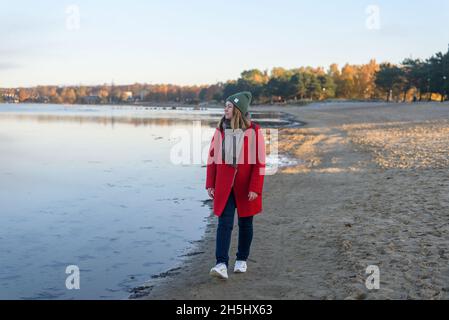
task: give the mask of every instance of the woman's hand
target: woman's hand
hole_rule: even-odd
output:
[[[208,188],[207,190],[209,197],[213,199],[214,198],[214,194],[215,190],[214,188]]]
[[[255,200],[258,196],[258,194],[254,192],[249,192],[248,196],[249,200],[250,201],[251,201]]]

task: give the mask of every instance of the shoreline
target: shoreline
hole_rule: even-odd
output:
[[[207,218],[206,228],[204,233],[200,239],[196,241],[197,245],[192,247],[186,255],[186,259],[175,266],[166,271],[154,276],[142,285],[132,289],[131,294],[127,299],[171,299],[166,295],[172,292],[176,292],[171,287],[179,281],[178,277],[182,276],[183,271],[185,273],[198,267],[198,256],[213,251],[215,244],[215,235],[217,227],[217,219],[212,210],[212,203],[209,199],[204,201],[209,203],[211,209],[210,214]],[[265,105],[261,106],[255,106],[259,111],[278,112],[283,116],[283,120],[289,121],[290,125],[277,128],[281,130],[286,129],[296,129],[306,126],[307,122],[298,119],[298,116],[293,113],[284,110],[280,111],[276,109],[280,106],[270,106]],[[282,153],[299,163],[302,160],[293,156],[290,152],[286,150]],[[304,106],[286,105],[285,108],[303,108]],[[295,165],[288,165],[280,169],[285,169],[291,167]],[[247,262],[257,262],[249,257]],[[210,268],[215,264],[212,258]],[[230,261],[233,257],[230,251]],[[236,233],[234,230],[233,239]],[[186,299],[190,299],[188,296]]]
[[[281,129],[280,152],[286,152],[303,160],[300,164],[285,168],[273,176],[267,176],[264,188],[264,210],[255,219],[255,231],[246,274],[234,274],[230,269],[228,281],[212,280],[207,272],[214,263],[216,220],[209,217],[207,230],[196,248],[197,254],[188,257],[180,268],[142,293],[140,299],[403,299],[449,299],[449,233],[445,212],[449,212],[449,104],[432,103],[415,105],[407,104],[376,104],[338,103],[285,109],[308,123],[302,128]],[[366,269],[370,264],[379,266],[381,274],[380,290],[369,290],[365,287]],[[235,227],[232,238],[229,265],[233,265],[238,231]]]
[[[141,285],[131,289],[129,297],[126,299],[143,299],[148,298],[157,287],[163,287],[174,277],[180,274],[180,271],[188,265],[191,265],[197,256],[203,254],[210,249],[210,241],[215,239],[217,218],[213,212],[213,204],[211,199],[203,200],[203,205],[208,205],[210,209],[210,213],[205,219],[207,220],[205,230],[200,239],[193,242],[195,245],[188,249],[186,254],[183,255],[185,259],[169,269],[158,274],[152,275],[149,280]],[[280,111],[281,119],[287,121],[289,125],[281,127],[275,127],[276,129],[299,128],[307,125],[307,123],[299,119],[293,114],[284,111]],[[278,156],[281,161],[284,156],[296,164],[299,160],[293,157],[289,154],[279,154]],[[279,167],[280,169],[292,166],[291,164],[282,165],[282,162]],[[247,261],[251,261],[250,257]]]
[[[141,285],[132,289],[128,298],[129,299],[148,299],[157,289],[164,288],[181,273],[180,270],[193,266],[196,257],[203,254],[211,249],[211,242],[215,241],[215,236],[217,224],[216,217],[213,213],[212,208],[212,201],[208,198],[204,203],[208,202],[210,207],[210,214],[207,218],[207,221],[205,231],[201,238],[195,242],[197,246],[192,246],[185,255],[186,259],[166,271],[160,273],[152,276],[148,281]],[[278,111],[276,108],[280,106],[261,106],[257,105],[255,108],[263,107],[263,110],[255,110],[265,112],[279,112],[281,115],[281,120],[287,121],[290,124],[280,127],[274,127],[277,129],[289,129],[300,128],[306,126],[308,122],[301,120],[293,113],[286,111]],[[293,166],[302,160],[294,157],[288,152],[283,154],[294,161],[293,165],[282,165],[278,168],[283,169]],[[300,108],[304,106],[293,106],[289,105],[290,108]],[[279,153],[279,158],[281,158],[283,153]],[[247,261],[252,261],[251,256]]]

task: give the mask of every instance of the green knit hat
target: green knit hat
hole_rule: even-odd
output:
[[[225,102],[230,101],[235,107],[239,109],[243,116],[247,114],[252,98],[252,94],[248,91],[243,91],[245,92],[240,92],[232,95],[227,98]]]

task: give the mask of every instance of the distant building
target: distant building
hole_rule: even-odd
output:
[[[19,98],[17,94],[13,93],[5,93],[2,95],[4,102],[9,103],[19,103]]]
[[[147,96],[149,93],[149,91],[145,89],[144,89],[140,91],[140,101],[144,101]]]
[[[41,103],[49,103],[50,101],[49,97],[45,96],[42,96],[38,95],[35,100],[36,102]]]

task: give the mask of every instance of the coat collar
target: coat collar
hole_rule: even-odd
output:
[[[251,120],[250,121],[250,126],[247,128],[250,129],[250,128],[256,130],[258,129],[258,125],[256,124]],[[223,133],[224,133],[223,127],[221,126],[219,130]]]

